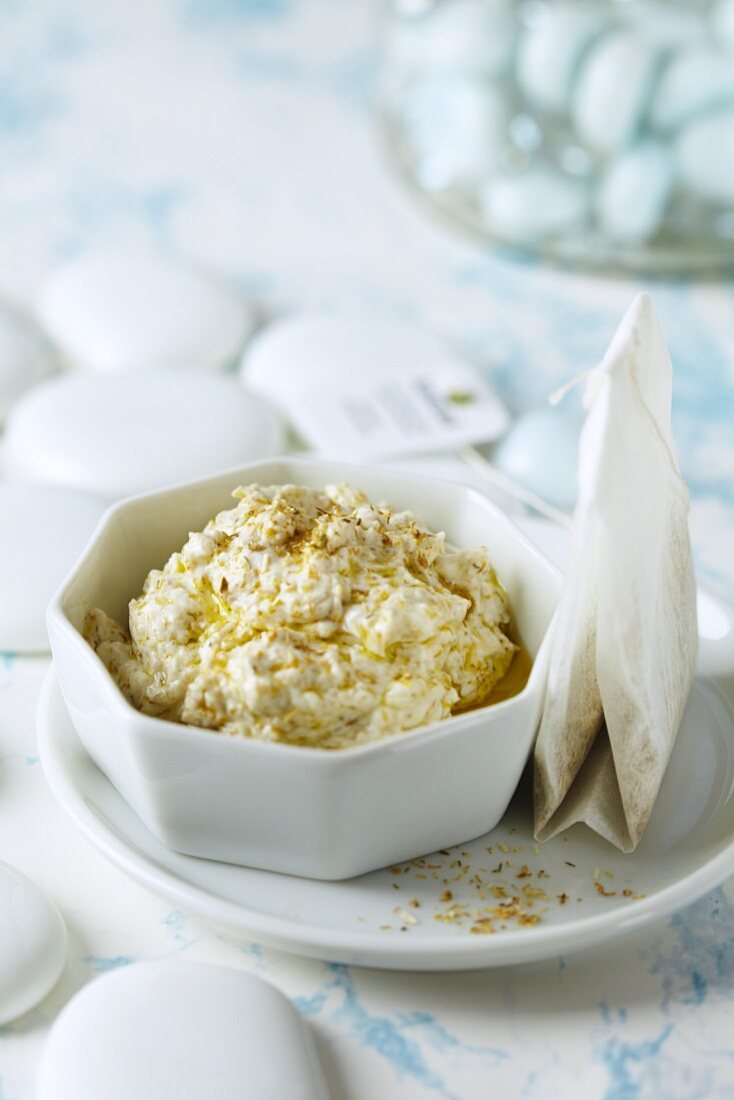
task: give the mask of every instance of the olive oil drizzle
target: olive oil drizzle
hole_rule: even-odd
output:
[[[533,660],[527,648],[522,641],[517,630],[513,624],[507,632],[508,637],[514,642],[517,648],[507,672],[490,690],[485,696],[464,706],[459,705],[452,710],[452,716],[471,712],[481,708],[505,701],[518,695],[523,691],[527,684],[533,667]]]

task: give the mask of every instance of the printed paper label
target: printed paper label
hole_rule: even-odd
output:
[[[327,385],[312,386],[287,395],[287,410],[299,434],[318,452],[334,457],[370,459],[427,451],[453,449],[464,445],[491,441],[503,434],[509,419],[505,408],[478,372],[467,365],[453,363],[445,367],[409,370],[390,376],[380,373],[372,380],[345,385],[337,376]]]

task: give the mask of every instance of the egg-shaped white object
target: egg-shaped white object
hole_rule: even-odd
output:
[[[681,183],[701,199],[729,207],[734,207],[734,108],[702,115],[683,129],[676,144],[675,157],[678,176]]]
[[[512,4],[505,0],[453,0],[449,3],[438,4],[423,13],[396,18],[391,25],[387,45],[389,63],[397,74],[436,73],[448,72],[496,76],[505,71],[511,61],[516,32],[516,22]]]
[[[581,228],[587,215],[589,202],[587,189],[582,181],[539,166],[518,174],[496,174],[484,188],[480,196],[482,213],[490,229],[506,240],[520,243],[540,241],[544,238],[571,232]]]
[[[0,531],[2,535],[2,567],[0,571],[0,651],[30,653],[47,651],[49,646],[45,623],[46,607],[54,592],[79,557],[107,505],[105,500],[90,494],[58,486],[0,483]]]
[[[36,885],[20,872],[4,863],[0,863],[0,1025],[16,1019],[37,1005],[55,985],[62,973],[66,959],[67,937],[64,923],[54,904]]]
[[[664,70],[658,83],[650,109],[650,123],[657,130],[663,132],[673,131],[697,115],[724,106],[734,105],[734,60],[731,55],[713,47],[700,47],[684,51],[675,56]]]
[[[488,441],[500,437],[508,422],[507,409],[471,364],[441,340],[412,324],[365,310],[346,314],[306,313],[286,317],[263,330],[248,346],[240,366],[243,383],[281,407],[298,430],[315,448],[350,458],[378,458],[394,454],[396,424],[380,414],[384,402],[397,401],[410,422],[415,406],[415,391],[395,393],[394,381],[421,376],[423,383],[432,378],[440,390],[445,386],[475,393],[478,400],[469,403],[480,420],[481,438]],[[402,443],[411,440],[413,450],[438,449],[455,430],[440,416],[427,422],[420,408],[417,414],[426,432],[418,439],[409,426],[400,429]]]
[[[673,182],[673,167],[671,155],[666,145],[647,141],[621,155],[611,162],[600,182],[595,201],[595,208],[600,227],[605,235],[615,240],[630,244],[643,243],[653,236],[662,223]]]
[[[635,137],[648,104],[661,48],[644,36],[628,30],[619,30],[604,37],[593,46],[583,63],[573,91],[572,114],[576,130],[581,140],[602,153],[613,153],[622,148]]]
[[[160,369],[191,371],[216,371],[233,363],[253,325],[250,307],[227,284],[179,260],[147,248],[96,248],[75,258],[51,274],[41,288],[37,304],[39,319],[69,361],[93,371],[106,372]]]
[[[51,482],[118,497],[191,479],[273,455],[280,450],[284,439],[281,424],[269,406],[259,397],[246,391],[236,378],[185,374],[135,372],[108,375],[72,374],[46,382],[24,397],[14,408],[8,420],[3,450],[3,466],[7,473],[19,480]]]
[[[416,161],[413,171],[421,184],[430,189],[445,187],[455,182],[475,179],[494,163],[507,140],[508,112],[504,96],[496,87],[477,78],[457,76],[441,76],[413,81],[405,91],[400,102],[400,116],[406,140]]]
[[[95,979],[73,998],[53,1025],[43,1051],[35,1100],[203,1100],[327,1100],[328,1093],[311,1034],[285,996],[264,981],[238,969],[174,960],[129,965]]]
[[[11,405],[27,390],[52,373],[56,364],[56,356],[48,342],[32,323],[6,304],[0,302],[0,424],[3,421]]]
[[[594,39],[602,33],[609,23],[597,12],[567,4],[556,4],[549,8],[544,18],[535,22],[524,31],[518,47],[517,62],[517,75],[521,88],[531,101],[539,107],[558,112],[565,110],[568,104],[574,77],[582,57]]]
[[[314,311],[286,316],[263,329],[247,348],[240,366],[241,379],[248,388],[266,396],[275,403],[284,402],[290,390],[303,384],[326,385],[338,376],[340,381],[370,379],[396,372],[445,363],[453,354],[442,341],[414,325],[369,312],[335,313]]]
[[[519,417],[495,449],[491,462],[502,472],[562,510],[572,508],[576,498],[576,480],[578,445],[581,421],[559,409],[537,409]]]

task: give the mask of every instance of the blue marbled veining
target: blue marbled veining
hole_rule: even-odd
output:
[[[182,911],[176,909],[171,911],[164,916],[161,922],[162,925],[177,944],[192,942],[183,935],[187,917]]]
[[[424,1059],[418,1043],[405,1037],[401,1032],[400,1024],[386,1016],[370,1013],[361,1003],[356,991],[354,980],[348,967],[331,963],[328,967],[331,977],[320,992],[306,1001],[306,1008],[320,1012],[330,999],[332,991],[339,991],[342,995],[341,1001],[330,1013],[330,1018],[346,1029],[348,1034],[362,1046],[372,1050],[390,1063],[400,1077],[405,1076],[411,1077],[443,1096],[454,1100],[441,1076],[430,1069]],[[296,1006],[301,1009],[301,1000],[295,999]]]
[[[294,998],[294,1004],[305,1017],[325,1016],[364,1048],[372,1051],[394,1068],[398,1081],[406,1077],[447,1100],[457,1100],[457,1094],[452,1090],[449,1080],[430,1065],[427,1056],[428,1049],[444,1056],[478,1056],[486,1073],[507,1057],[506,1052],[495,1047],[464,1043],[432,1015],[424,1011],[390,1014],[374,1013],[367,1008],[360,997],[354,976],[349,967],[329,963],[326,968],[330,976],[319,990],[311,994]]]
[[[20,752],[11,751],[6,753],[0,753],[0,762],[5,762],[11,760],[21,760],[26,766],[31,767],[39,763],[39,757],[35,755],[30,755]]]
[[[245,945],[241,950],[248,958],[255,973],[263,972],[268,970],[268,954],[260,944],[252,942]]]
[[[641,1095],[652,1096],[656,1094],[649,1090],[644,1079],[646,1074],[652,1074],[654,1082],[658,1084],[657,1061],[660,1053],[673,1030],[673,1024],[666,1024],[654,1038],[637,1041],[628,1041],[615,1036],[604,1041],[598,1056],[609,1072],[609,1083],[604,1096],[604,1100],[637,1100]]]
[[[322,1011],[326,1004],[329,998],[329,994],[326,990],[322,990],[310,995],[299,995],[293,998],[293,1002],[300,1014],[306,1018],[316,1015]]]
[[[134,963],[136,960],[132,955],[124,955],[106,956],[92,955],[84,956],[81,961],[90,968],[97,975],[106,973],[111,971]]]
[[[662,977],[664,994],[662,1005],[669,1012],[674,1005],[702,1005],[709,996],[724,997],[734,993],[734,905],[723,889],[719,888],[671,918],[669,925],[670,936],[657,943],[650,951],[646,960],[651,973]]]
[[[461,1043],[458,1038],[437,1021],[430,1013],[416,1011],[400,1015],[398,1022],[403,1031],[418,1031],[434,1049],[444,1052],[449,1051],[460,1051],[473,1054],[478,1054],[488,1058],[493,1058],[499,1061],[507,1057],[506,1052],[492,1047]]]

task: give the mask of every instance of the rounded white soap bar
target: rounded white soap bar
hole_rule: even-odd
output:
[[[544,17],[527,29],[520,40],[517,59],[517,73],[519,82],[526,95],[538,106],[555,111],[563,111],[567,107],[573,80],[582,57],[594,38],[598,37],[607,24],[596,12],[581,9],[576,5],[557,4],[548,9]]]
[[[612,161],[600,182],[596,198],[596,211],[602,231],[610,238],[630,244],[642,243],[650,239],[661,225],[672,186],[673,168],[671,155],[664,145],[647,141]]]
[[[55,364],[55,356],[52,349],[40,332],[18,313],[7,305],[0,303],[0,424],[3,421],[12,403],[26,391],[53,371]]]
[[[496,175],[483,190],[481,197],[482,212],[490,228],[502,238],[512,242],[529,242],[560,234],[573,232],[582,226],[588,211],[588,192],[582,182],[545,168],[537,167],[520,174]]]
[[[676,129],[695,116],[719,107],[734,105],[734,59],[722,51],[711,47],[702,47],[682,52],[673,59],[663,72],[655,92],[650,111],[650,123],[658,131],[668,132]]]
[[[275,402],[288,404],[288,395],[301,390],[327,388],[337,376],[342,384],[349,379],[377,383],[382,378],[391,378],[406,372],[447,368],[466,369],[466,361],[442,341],[417,326],[368,312],[338,315],[314,312],[287,317],[263,330],[246,350],[241,366],[241,376],[246,385]],[[491,398],[487,408],[486,439],[495,439],[504,431],[508,421],[507,411],[498,397]]]
[[[69,360],[91,370],[107,372],[157,368],[202,371],[220,370],[234,361],[253,325],[249,308],[230,287],[180,261],[147,248],[92,250],[73,260],[52,274],[41,289],[37,305],[40,320]]]
[[[55,985],[62,973],[65,963],[67,939],[64,923],[56,907],[37,886],[18,871],[4,863],[0,863],[0,1026],[17,1018],[37,1005]]]
[[[575,502],[577,489],[576,480],[578,445],[580,420],[560,410],[548,408],[536,410],[520,416],[493,452],[492,462],[498,469],[552,504],[563,509],[571,508]]]
[[[683,129],[676,145],[676,164],[680,182],[703,200],[734,207],[734,108],[702,116]]]
[[[257,396],[246,391],[236,378],[159,373],[100,375],[74,374],[50,380],[29,393],[15,406],[8,420],[3,453],[3,467],[12,476],[23,480],[59,483],[117,497],[192,479],[278,453],[284,439],[280,423],[271,409]]]
[[[79,557],[107,505],[105,501],[90,494],[57,486],[0,483],[0,530],[2,534],[2,568],[0,572],[0,650],[26,653],[47,651],[49,646],[45,623],[46,607],[54,592]]]
[[[41,1061],[35,1100],[203,1100],[327,1100],[327,1089],[311,1035],[287,999],[271,985],[241,970],[168,959],[161,962],[133,964],[104,975],[83,988],[64,1009],[50,1030]]]
[[[591,50],[584,61],[574,88],[572,110],[576,130],[581,140],[603,153],[613,153],[633,139],[640,124],[650,96],[660,48],[641,35],[625,30],[620,30],[602,38]]]

